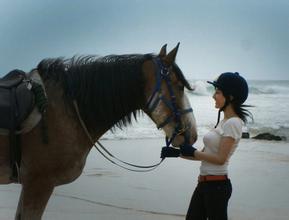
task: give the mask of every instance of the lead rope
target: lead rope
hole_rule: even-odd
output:
[[[126,162],[120,159],[119,159],[112,154],[97,140],[95,142],[89,133],[87,128],[80,114],[78,106],[76,100],[73,100],[73,104],[77,114],[79,120],[84,131],[91,143],[102,156],[109,161],[117,166],[130,171],[137,172],[148,172],[153,170],[157,168],[164,160],[164,158],[162,158],[160,162],[156,164],[148,166],[144,166],[136,165],[129,163]],[[144,170],[139,170],[131,168],[125,167],[125,166],[120,164],[113,160],[114,159],[118,161],[118,162],[123,163],[129,166],[142,169]],[[95,144],[97,143],[99,146],[99,147]],[[104,152],[101,151],[103,150]],[[111,158],[108,157],[110,156]]]

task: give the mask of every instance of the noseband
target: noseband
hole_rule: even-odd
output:
[[[171,110],[171,114],[161,123],[156,127],[159,129],[174,121],[176,124],[174,131],[171,137],[166,137],[166,146],[169,146],[173,142],[174,138],[178,135],[184,134],[185,142],[184,144],[189,143],[189,135],[187,132],[188,127],[182,127],[181,116],[191,112],[194,110],[192,108],[184,109],[185,110],[179,109],[176,103],[176,97],[174,93],[171,80],[169,76],[170,75],[169,68],[165,66],[159,57],[152,60],[156,67],[155,75],[156,79],[156,85],[153,92],[148,101],[146,105],[146,108],[150,114],[154,111],[160,101],[161,101]],[[169,99],[165,97],[162,93],[161,86],[162,81],[164,81],[168,89],[170,97]]]

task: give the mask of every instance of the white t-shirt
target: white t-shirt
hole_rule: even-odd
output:
[[[237,147],[242,135],[242,128],[244,124],[242,120],[237,117],[233,117],[226,120],[225,119],[221,121],[220,122],[217,127],[209,132],[204,136],[203,141],[205,146],[204,148],[204,152],[207,152],[213,154],[217,154],[218,150],[219,150],[220,142],[222,137],[231,137],[235,139],[235,142],[232,150],[229,155],[228,159],[225,163],[224,165],[218,165],[214,164],[204,161],[201,162],[200,173],[200,175],[224,175],[228,174],[228,169],[229,159],[232,155]]]

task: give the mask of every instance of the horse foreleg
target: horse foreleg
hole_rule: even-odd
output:
[[[22,188],[21,193],[19,199],[16,213],[15,218],[15,220],[21,220],[21,216],[22,204],[23,193],[23,189]]]
[[[40,183],[35,182],[32,184],[23,185],[22,188],[21,194],[19,199],[15,220],[40,220],[42,216],[48,201],[53,191],[54,187],[53,185]]]
[[[6,166],[2,166],[0,161],[0,184],[8,184],[14,182],[10,179],[11,173],[12,172],[10,167]]]

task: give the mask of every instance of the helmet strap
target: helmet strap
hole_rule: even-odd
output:
[[[219,109],[218,113],[218,117],[217,122],[215,126],[215,129],[218,125],[220,120],[220,116],[221,112],[225,110],[225,108],[229,105],[230,101],[230,97],[229,99],[227,98],[226,97],[225,102],[223,107]]]
[[[217,122],[214,128],[216,128],[218,126],[220,118],[221,110],[221,108],[218,112],[218,117]]]

